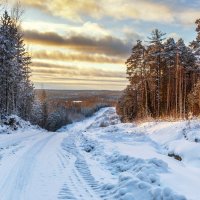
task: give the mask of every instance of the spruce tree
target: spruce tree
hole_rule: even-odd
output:
[[[16,18],[10,16],[6,10],[0,20],[0,73],[1,71],[0,78],[0,84],[1,82],[0,90],[1,94],[0,101],[0,110],[1,114],[9,115],[12,114],[17,114],[27,120],[31,110],[32,104],[34,97],[33,90],[33,86],[30,80],[30,70],[29,66],[31,59],[27,52],[26,52],[22,34],[20,28],[20,26]]]
[[[149,41],[148,40],[149,44],[147,51],[148,53],[148,62],[150,63],[151,73],[154,74],[155,84],[155,96],[154,107],[156,107],[156,116],[159,117],[161,113],[161,103],[162,96],[161,91],[161,87],[163,64],[163,40],[165,40],[164,36],[167,34],[163,33],[157,29],[154,30],[153,30],[150,37],[148,37]]]

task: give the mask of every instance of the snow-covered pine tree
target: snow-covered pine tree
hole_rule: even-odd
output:
[[[33,87],[30,81],[29,77],[30,71],[29,66],[30,62],[30,58],[26,52],[25,47],[20,29],[20,25],[16,19],[10,16],[6,10],[1,18],[0,23],[0,84],[1,82],[0,90],[1,94],[0,99],[0,110],[1,114],[9,115],[12,114],[17,114],[23,118],[27,119],[30,114],[31,109],[33,100]]]
[[[198,19],[195,21],[196,27],[196,31],[197,33],[196,40],[194,40],[190,43],[190,47],[192,50],[197,60],[197,63],[200,67],[200,19]]]
[[[6,10],[5,12],[1,18],[0,25],[0,56],[1,54],[0,59],[1,73],[0,77],[1,81],[1,113],[7,114],[8,115],[15,111],[14,101],[15,97],[14,91],[15,87],[14,85],[17,71],[15,68],[15,63],[13,62],[15,58],[16,50],[14,46],[14,37],[13,39],[11,35],[12,29],[12,21],[10,17],[7,12]]]
[[[32,106],[34,99],[33,85],[30,80],[30,75],[31,73],[29,65],[31,64],[31,58],[25,48],[22,31],[21,33],[20,28],[20,26],[18,26],[16,30],[17,30],[15,37],[16,39],[16,47],[17,53],[16,60],[17,68],[20,69],[19,76],[18,76],[20,80],[18,96],[17,95],[18,101],[17,109],[18,111],[20,116],[25,119],[29,119],[30,114],[32,107]]]

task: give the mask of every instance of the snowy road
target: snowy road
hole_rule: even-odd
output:
[[[166,122],[156,122],[141,124],[137,126],[130,124],[121,124],[113,108],[106,108],[101,110],[92,117],[80,122],[64,127],[55,133],[50,133],[42,130],[30,128],[9,135],[5,134],[0,134],[0,200],[55,200],[59,199],[74,200],[152,200],[200,200],[199,182],[200,172],[200,157],[198,153],[200,150],[199,137],[200,127],[198,126],[199,122],[195,121],[188,125],[188,122],[176,122],[172,123]],[[172,154],[180,156],[182,160],[178,161],[173,157],[167,156]]]
[[[28,130],[29,133],[24,132],[10,135],[0,135],[0,141],[0,199],[3,200],[30,200],[35,199],[39,200],[72,199],[88,200],[101,199],[95,190],[97,189],[98,185],[94,182],[87,165],[77,150],[75,138],[82,132],[80,131],[90,125],[90,120],[87,123],[72,132],[71,130],[55,133],[42,132],[41,130],[36,131]]]

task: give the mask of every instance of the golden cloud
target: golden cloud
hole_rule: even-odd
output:
[[[135,19],[151,21],[162,21],[169,22],[173,21],[173,16],[169,7],[160,3],[156,3],[151,1],[145,0],[139,0],[141,1],[135,0],[106,0],[108,1],[102,0],[97,1],[95,0],[56,0],[52,1],[38,0],[21,0],[24,5],[35,7],[53,15],[63,17],[72,20],[81,20],[82,15],[88,16],[96,18],[101,18],[107,16],[113,17],[119,19]]]
[[[22,4],[29,6],[38,8],[48,13],[52,14],[56,16],[60,16],[69,19],[74,20],[72,21],[77,20],[81,21],[81,15],[92,15],[96,17],[98,16],[101,9],[101,8],[97,3],[97,1],[91,0],[83,1],[85,0],[56,0],[52,1],[38,0],[21,0]]]
[[[108,78],[111,80],[110,78],[117,79],[124,79],[126,76],[126,74],[121,71],[117,71],[105,70],[93,68],[81,68],[77,66],[65,65],[66,66],[48,63],[40,62],[34,62],[31,67],[33,74],[39,73],[40,74],[53,76],[54,78],[58,76],[60,78],[76,78],[85,77],[83,78],[89,77],[96,80],[97,79],[101,77],[102,78]]]
[[[27,6],[34,7],[41,10],[54,16],[59,16],[63,18],[74,21],[83,21],[83,16],[87,16],[95,18],[102,18],[108,16],[117,19],[130,19],[148,21],[152,21],[168,23],[176,22],[177,21],[186,24],[194,23],[194,20],[199,17],[199,12],[198,8],[193,8],[189,9],[188,7],[181,7],[181,3],[168,1],[142,0],[97,0],[56,0],[52,1],[44,0],[22,0],[22,3]]]
[[[44,88],[65,89],[97,89],[120,90],[124,89],[127,84],[126,76],[125,71],[124,67],[124,71],[109,70],[109,66],[107,70],[85,67],[80,67],[73,65],[68,65],[70,64],[63,65],[40,62],[34,62],[31,67],[32,71],[32,76],[31,78],[37,88],[46,87]]]
[[[65,53],[58,50],[56,51],[52,51],[41,50],[37,51],[33,51],[32,54],[32,58],[35,59],[43,59],[52,60],[69,61],[76,61],[87,62],[104,63],[124,63],[124,59],[116,57],[110,57],[102,55],[96,54],[77,53],[69,53],[65,52]]]

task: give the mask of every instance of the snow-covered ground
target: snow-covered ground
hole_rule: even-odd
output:
[[[97,112],[94,116],[83,121],[72,124],[62,128],[57,133],[52,133],[30,126],[26,126],[7,135],[4,127],[0,129],[4,130],[0,136],[0,200],[55,200],[59,199],[74,200],[175,200],[200,200],[200,194],[200,121],[162,122],[151,122],[138,125],[130,124],[122,124],[119,120],[114,108],[105,108]]]

